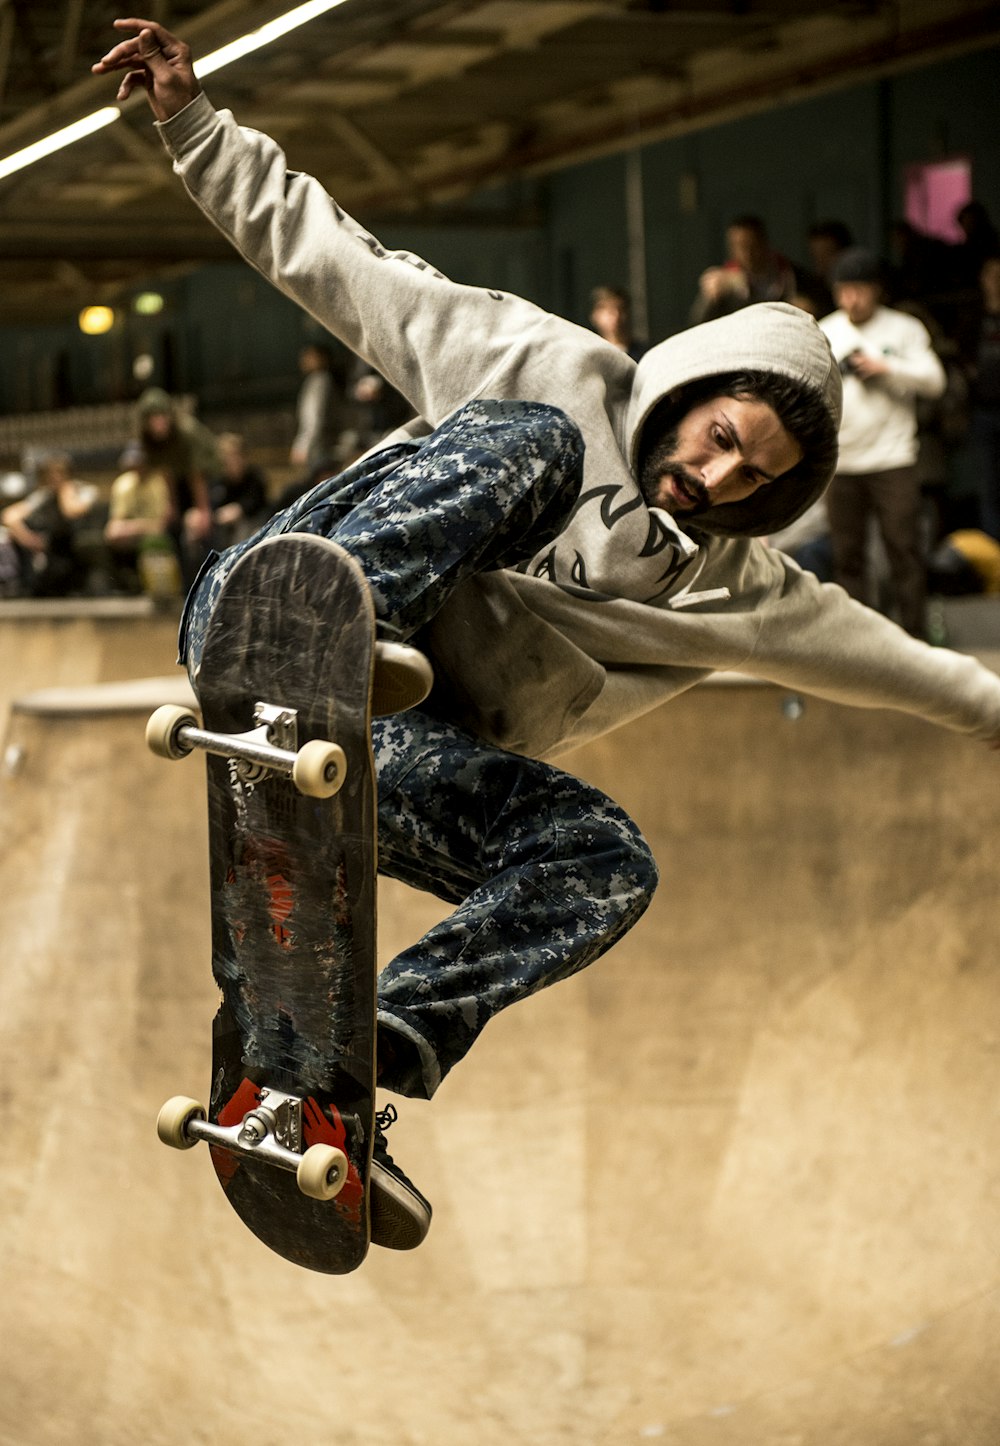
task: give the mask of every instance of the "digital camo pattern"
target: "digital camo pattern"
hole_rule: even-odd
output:
[[[373,732],[378,784],[379,871],[458,905],[450,916],[395,958],[378,977],[379,1023],[407,1039],[412,1048],[393,1052],[380,1083],[402,1094],[429,1098],[453,1065],[465,1055],[489,1020],[499,1011],[584,968],[612,946],[642,915],[656,889],[657,869],[647,844],[630,818],[601,792],[549,765],[485,745],[449,725],[416,711],[377,721]]]
[[[390,964],[379,980],[380,1045],[389,1042],[382,1084],[403,1094],[429,1097],[497,1011],[582,968],[608,949],[641,916],[656,886],[656,867],[647,845],[627,815],[601,793],[553,767],[493,747],[421,711],[377,721],[373,731],[379,794],[379,871],[459,905],[453,914]],[[181,630],[181,654],[195,683],[205,630],[223,582],[242,553],[278,533],[309,532],[329,537],[354,556],[369,580],[378,618],[407,637],[432,618],[453,588],[473,574],[520,564],[559,533],[579,494],[583,454],[579,430],[561,411],[537,403],[485,401],[467,404],[426,438],[386,448],[313,489],[247,541],[208,561],[189,597]]]
[[[266,538],[288,532],[314,533],[330,538],[353,555],[368,577],[377,617],[408,636],[436,614],[448,593],[463,579],[482,572],[516,566],[560,532],[578,497],[582,474],[583,444],[577,427],[560,410],[539,404],[505,401],[467,403],[427,437],[385,448],[339,475],[321,483],[274,517],[253,537],[206,561],[189,595],[181,625],[180,654],[194,683],[206,626],[225,579],[240,556]]]

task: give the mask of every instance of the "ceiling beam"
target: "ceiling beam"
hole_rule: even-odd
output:
[[[735,77],[730,86],[707,83],[694,92],[688,84],[669,99],[636,108],[613,104],[591,121],[581,108],[576,125],[571,119],[554,133],[535,135],[511,148],[503,157],[490,155],[450,166],[440,163],[413,167],[414,179],[433,203],[447,203],[497,179],[501,173],[541,175],[566,164],[618,153],[632,147],[688,133],[765,110],[806,96],[827,92],[997,43],[997,6],[989,6],[977,13],[911,31],[894,32],[887,26],[880,35],[873,31],[853,49],[845,45],[809,56],[791,47],[772,52],[766,69],[750,61],[751,69]],[[371,192],[348,200],[347,204],[379,212],[397,205],[398,197],[388,188],[381,193]]]
[[[323,114],[323,128],[331,132],[368,166],[375,176],[394,185],[403,202],[409,201],[414,207],[423,204],[423,198],[412,176],[398,165],[377,146],[356,123],[340,112],[329,110]]]
[[[41,262],[64,260],[77,262],[136,261],[191,261],[234,259],[236,254],[229,242],[208,223],[194,216],[180,224],[161,218],[145,221],[137,215],[125,226],[112,221],[59,222],[3,221],[0,225],[0,261]]]
[[[2,101],[6,88],[11,62],[15,29],[15,16],[13,8],[8,0],[0,0],[0,101]]]
[[[76,72],[78,45],[85,0],[66,0],[62,34],[58,58],[55,68],[56,77],[60,84],[68,83]]]

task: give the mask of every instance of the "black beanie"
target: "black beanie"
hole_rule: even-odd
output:
[[[881,285],[884,280],[884,270],[881,260],[875,252],[861,247],[851,247],[840,254],[833,266],[831,276],[833,284],[855,282]]]

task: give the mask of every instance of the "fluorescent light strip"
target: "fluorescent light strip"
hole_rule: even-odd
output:
[[[205,76],[242,57],[270,43],[281,36],[342,4],[345,0],[306,0],[306,2],[202,58],[194,63],[194,69],[197,76]]]
[[[10,155],[0,159],[0,180],[28,166],[50,154],[100,129],[118,119],[121,113],[117,106],[107,106],[90,114]]]
[[[194,65],[195,73],[199,78],[214,72],[270,43],[281,36],[342,4],[345,0],[306,0],[306,2],[204,57]],[[118,119],[122,113],[118,106],[112,105],[100,109],[7,156],[0,159],[0,180],[89,135]]]

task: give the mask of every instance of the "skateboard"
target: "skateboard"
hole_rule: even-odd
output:
[[[263,542],[241,558],[222,587],[208,626],[197,689],[203,722],[182,707],[159,708],[147,724],[147,743],[159,755],[176,760],[198,749],[206,753],[210,863],[212,967],[222,997],[213,1026],[212,1084],[208,1109],[183,1095],[166,1102],[156,1125],[164,1143],[185,1149],[205,1139],[225,1195],[242,1220],[269,1248],[298,1265],[336,1275],[359,1267],[369,1249],[369,1178],[374,1126],[376,807],[370,728],[376,625],[367,582],[354,560],[327,538],[289,533]]]

